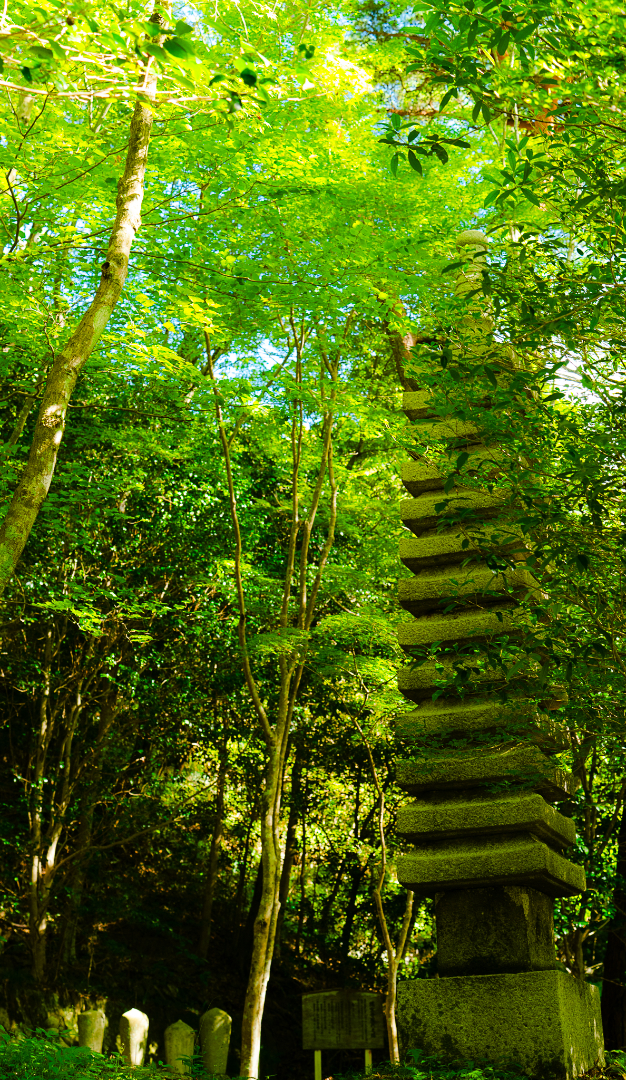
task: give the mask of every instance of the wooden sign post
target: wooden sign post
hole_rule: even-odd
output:
[[[314,1080],[322,1080],[322,1049],[362,1049],[365,1053],[365,1073],[372,1071],[372,1050],[384,1048],[385,1030],[382,995],[367,992],[344,990],[305,994],[302,999],[303,1049],[314,1050]]]

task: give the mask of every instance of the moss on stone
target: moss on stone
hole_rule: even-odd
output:
[[[436,642],[462,642],[472,639],[483,639],[502,634],[512,635],[520,632],[519,618],[512,617],[510,609],[503,604],[499,608],[491,610],[472,610],[465,609],[445,615],[433,615],[400,624],[398,630],[399,644],[405,649],[411,649]]]
[[[400,504],[400,515],[405,525],[418,535],[429,529],[435,529],[444,519],[453,517],[457,519],[479,514],[481,518],[496,515],[503,512],[504,506],[502,497],[467,487],[455,489],[453,494],[445,497],[442,493],[434,494],[424,494],[416,498],[402,500]]]
[[[434,415],[432,395],[429,390],[420,390],[416,391],[407,391],[402,394],[402,409],[410,420],[423,419]]]
[[[515,698],[503,704],[495,698],[454,702],[447,700],[438,702],[426,701],[421,707],[399,718],[396,724],[396,737],[423,743],[426,738],[431,746],[434,739],[471,739],[480,737],[485,733],[491,733],[500,740],[519,740],[524,737],[534,744],[557,752],[567,749],[570,744],[568,733],[564,727],[539,710],[536,703],[526,699]]]
[[[420,702],[431,698],[436,689],[445,688],[446,695],[452,696],[454,692],[452,684],[455,674],[451,659],[445,655],[440,662],[428,661],[415,667],[405,666],[398,671],[398,687],[402,694],[410,700]],[[487,687],[515,691],[516,680],[507,681],[500,670],[489,666],[480,667],[472,672],[472,686],[462,700],[470,703],[473,696],[479,694],[484,695]],[[539,672],[539,665],[530,660],[524,670],[518,673],[519,677],[517,681],[532,679]],[[478,660],[483,660],[482,656],[474,658],[470,656],[458,659],[474,669]]]
[[[434,789],[461,788],[512,782],[521,788],[546,791],[554,799],[565,799],[571,794],[575,783],[566,770],[535,746],[520,746],[501,750],[469,751],[462,753],[454,750],[435,755],[429,754],[410,761],[401,761],[398,765],[396,776],[398,784],[409,793],[414,794]]]
[[[425,436],[428,443],[433,443],[443,440],[465,440],[476,443],[480,442],[482,438],[480,430],[475,422],[458,419],[452,415],[448,417],[438,417],[434,419],[426,419],[420,423],[419,430],[421,435]]]
[[[467,544],[468,539],[455,530],[418,537],[405,536],[400,539],[399,552],[400,558],[406,567],[416,573],[426,569],[442,567],[460,563],[473,556],[477,559],[480,555],[478,547],[472,548],[471,543]],[[465,540],[466,548],[462,547]]]
[[[437,971],[440,977],[468,976],[541,970],[566,970],[556,959],[552,899],[536,889],[519,885],[509,885],[466,890],[456,890],[440,893],[434,898],[438,934]]]
[[[573,821],[561,814],[537,792],[519,792],[503,795],[480,791],[473,799],[464,794],[456,799],[443,795],[435,801],[422,800],[399,807],[396,831],[411,841],[459,838],[470,833],[474,835],[495,835],[518,832],[526,832],[560,849],[574,843],[576,833]]]
[[[444,485],[445,472],[433,464],[422,461],[410,461],[402,464],[401,471],[401,478],[404,485],[411,495],[418,496],[429,491],[442,490]]]
[[[538,588],[536,581],[523,565],[495,572],[483,565],[472,564],[453,570],[447,567],[424,571],[417,576],[400,580],[399,585],[399,601],[401,606],[416,617],[436,610],[446,604],[471,602],[483,606],[501,603],[514,603],[516,597],[529,594]]]
[[[484,836],[419,843],[412,852],[399,857],[397,867],[398,882],[421,895],[434,896],[438,891],[461,890],[500,885],[522,884],[536,888],[550,896],[573,896],[585,890],[586,884],[584,870],[559,854],[531,834],[505,834],[496,837]]]
[[[401,1050],[404,1056],[411,1048],[418,1048],[426,1054],[440,1056],[451,1063],[484,1060],[502,1065],[517,1065],[534,1080],[573,1080],[603,1061],[603,1043],[598,990],[560,971],[534,971],[523,973],[406,981],[398,985],[398,1016]]]

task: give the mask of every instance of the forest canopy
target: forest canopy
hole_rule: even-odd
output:
[[[625,204],[623,17],[611,4],[431,0],[411,6],[378,0],[333,3],[97,4],[6,4],[0,25],[0,275],[2,694],[0,737],[3,1024],[36,1027],[63,1008],[107,1000],[112,1029],[132,1004],[149,1013],[157,1041],[166,1025],[216,1004],[233,1014],[234,1073],[291,1076],[299,1061],[299,994],[328,987],[383,988],[394,941],[399,979],[434,975],[436,948],[431,901],[408,898],[396,881],[395,723],[408,707],[397,688],[399,606],[400,464],[425,452],[400,406],[400,391],[418,380],[457,419],[487,399],[503,462],[501,477],[542,589],[521,637],[494,636],[488,657],[509,682],[530,662],[560,695],[558,714],[572,741],[561,761],[580,781],[570,806],[589,889],[557,904],[557,954],[572,975],[599,983],[626,1041],[624,704]],[[476,292],[493,320],[493,349],[478,372],[467,369],[452,344],[472,299],[454,290],[462,259],[454,242],[463,229],[482,229],[489,247]],[[467,657],[453,668],[459,692],[466,692],[476,671]],[[462,453],[442,461],[450,486],[468,467]],[[502,381],[503,357],[515,359],[517,377]]]

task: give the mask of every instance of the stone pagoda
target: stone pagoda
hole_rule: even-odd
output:
[[[521,617],[520,600],[530,600],[537,585],[524,564],[523,541],[506,515],[506,501],[477,478],[486,475],[486,457],[497,471],[498,449],[479,422],[460,419],[435,406],[430,392],[417,389],[405,392],[403,406],[426,453],[404,465],[402,479],[411,497],[402,502],[401,517],[411,534],[401,541],[400,558],[413,576],[400,583],[400,605],[414,617],[400,626],[400,643],[409,655],[423,660],[425,648],[435,646],[434,658],[408,663],[399,675],[400,692],[417,707],[398,723],[405,756],[397,770],[397,782],[412,798],[400,811],[396,830],[408,842],[397,868],[401,884],[435,900],[438,977],[401,982],[398,988],[398,1022],[403,1053],[414,1047],[447,1060],[518,1064],[527,1075],[545,1080],[575,1077],[602,1060],[603,1046],[598,990],[571,976],[555,957],[552,901],[585,891],[585,871],[568,860],[566,852],[576,837],[573,822],[553,807],[571,794],[571,780],[556,755],[568,746],[566,734],[548,714],[559,702],[534,680],[532,660],[502,694],[503,678],[479,653],[495,635],[514,634]],[[488,242],[482,233],[468,230],[457,239],[463,266],[457,278],[457,293],[477,292]],[[473,354],[477,363],[493,337],[490,317],[470,298],[461,335],[465,363]],[[465,455],[457,486],[444,492],[445,471],[425,449],[435,446]],[[485,556],[497,550],[514,554],[505,570],[493,571]],[[468,687],[454,677],[464,665],[472,671]]]

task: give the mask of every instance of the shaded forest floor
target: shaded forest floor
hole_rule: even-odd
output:
[[[198,1031],[200,1016],[208,1009],[219,1006],[234,1018],[228,1067],[230,1076],[238,1076],[242,1010],[246,987],[250,945],[244,927],[238,937],[229,932],[213,936],[209,960],[200,960],[194,952],[192,933],[186,934],[185,917],[181,915],[178,934],[160,920],[119,920],[113,925],[101,924],[82,947],[78,959],[44,989],[33,984],[26,947],[15,938],[3,952],[3,976],[0,991],[0,1023],[24,1030],[75,1029],[75,1014],[89,1007],[104,1007],[108,1019],[103,1052],[115,1053],[120,1017],[130,1008],[142,1009],[150,1018],[148,1044],[156,1044],[149,1058],[154,1064],[163,1060],[165,1027],[180,1019]],[[291,947],[284,944],[281,957],[273,961],[263,1025],[261,1060],[261,1076],[289,1080],[313,1076],[313,1052],[302,1050],[301,997],[305,992],[346,987],[372,989],[367,974],[351,961],[345,976],[335,960],[333,967],[296,957]],[[363,1069],[363,1052],[350,1051],[324,1052],[324,1076],[343,1074]],[[386,1050],[374,1051],[374,1064],[386,1058]]]
[[[83,943],[76,961],[65,969],[62,977],[41,990],[33,984],[25,943],[15,936],[4,950],[0,1003],[0,1023],[22,1032],[39,1030],[39,1037],[9,1041],[0,1052],[0,1078],[44,1078],[123,1077],[130,1075],[118,1059],[87,1059],[74,1047],[64,1047],[59,1041],[60,1030],[75,1028],[75,1015],[87,1007],[105,1007],[108,1023],[103,1050],[105,1055],[115,1055],[120,1016],[129,1008],[139,1008],[149,1016],[150,1069],[132,1071],[133,1078],[156,1076],[164,1056],[164,1028],[181,1019],[197,1031],[201,1014],[214,1006],[224,1009],[234,1018],[227,1074],[238,1077],[241,1017],[249,963],[249,926],[243,926],[238,933],[226,931],[213,935],[209,960],[200,960],[195,953],[195,920],[181,911],[176,929],[170,908],[152,911],[148,903],[139,918],[136,911],[128,918],[99,924]],[[295,955],[291,943],[286,943],[273,963],[264,1016],[260,1072],[264,1080],[313,1080],[313,1052],[302,1050],[301,995],[310,991],[343,988],[377,989],[370,973],[351,958],[342,965],[335,954],[326,963],[311,960],[312,948],[305,957]],[[374,1068],[366,1080],[520,1080],[519,1071],[493,1068],[476,1062],[453,1066],[425,1058],[397,1068],[388,1064],[386,1050],[374,1051]],[[365,1080],[362,1051],[323,1052],[323,1078]],[[626,1080],[626,1054],[611,1054],[606,1066],[589,1071],[588,1080]],[[216,927],[226,925],[225,913],[219,912]],[[204,1075],[199,1060],[197,1071],[198,1078]],[[54,957],[54,938],[49,953]]]
[[[131,1069],[123,1065],[118,1056],[106,1058],[77,1047],[64,1047],[41,1036],[19,1041],[0,1034],[0,1080],[131,1080],[153,1080],[164,1075],[164,1070],[157,1065]],[[395,1067],[388,1062],[382,1062],[367,1075],[361,1070],[351,1070],[346,1073],[323,1074],[327,1080],[522,1080],[521,1072],[487,1066],[481,1067],[473,1061],[457,1067],[445,1065],[433,1059],[423,1059],[412,1064]],[[593,1069],[580,1080],[625,1080],[624,1053],[610,1055],[605,1067]],[[190,1077],[205,1078],[200,1061],[190,1063]]]

